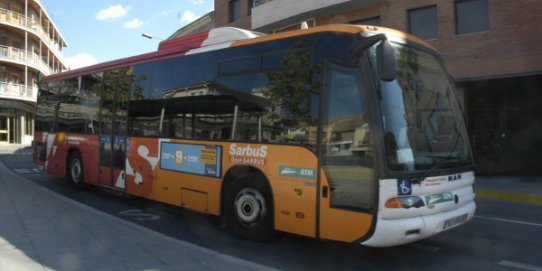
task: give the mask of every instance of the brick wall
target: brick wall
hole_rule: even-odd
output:
[[[241,10],[240,19],[234,22],[229,23],[229,0],[214,0],[215,8],[215,26],[218,27],[227,26],[236,27],[244,29],[252,29],[251,24],[251,16],[248,15],[249,10],[248,9],[248,4],[249,0],[240,0]]]
[[[433,5],[437,5],[438,33],[437,39],[428,41],[441,51],[449,70],[456,79],[464,79],[480,77],[490,77],[520,73],[533,73],[542,72],[542,15],[542,2],[534,0],[488,0],[489,16],[489,31],[462,35],[455,35],[455,10],[454,1],[446,0],[389,0],[379,5],[342,14],[321,17],[316,20],[318,25],[330,23],[344,23],[381,15],[382,25],[404,31],[408,31],[407,10]]]
[[[316,18],[317,25],[336,23],[345,23],[377,16],[381,17],[382,25],[408,32],[407,10],[432,5],[437,5],[438,31],[438,38],[428,41],[441,51],[449,70],[456,79],[464,79],[482,77],[493,77],[501,75],[542,72],[542,15],[542,4],[540,0],[488,0],[489,16],[489,31],[462,35],[455,35],[455,11],[454,0],[388,0],[374,6],[350,11],[340,14],[327,14]],[[215,0],[215,21],[217,26],[232,26],[249,29],[251,25],[251,17],[247,15],[248,9],[248,0],[241,0],[241,19],[229,24],[229,0]]]

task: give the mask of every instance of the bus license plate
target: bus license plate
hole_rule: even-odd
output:
[[[463,223],[467,220],[468,214],[464,214],[447,220],[444,222],[443,229],[444,230],[449,228]]]

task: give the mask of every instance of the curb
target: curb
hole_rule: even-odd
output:
[[[505,192],[492,190],[482,189],[475,189],[476,197],[487,199],[492,199],[509,201],[522,202],[527,203],[542,204],[542,196],[538,195],[521,193],[513,192]]]

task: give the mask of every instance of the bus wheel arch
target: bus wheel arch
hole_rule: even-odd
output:
[[[222,197],[221,212],[223,216],[223,220],[228,228],[235,234],[244,238],[256,241],[267,241],[272,239],[274,235],[274,202],[272,190],[268,180],[265,176],[259,169],[248,166],[238,166],[229,170],[224,179],[221,195]]]

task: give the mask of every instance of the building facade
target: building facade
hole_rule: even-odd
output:
[[[464,107],[478,174],[542,175],[539,156],[542,151],[542,45],[542,16],[542,6],[540,1],[528,0],[508,1],[504,0],[297,0],[215,0],[215,26],[232,26],[270,33],[296,28],[305,20],[309,26],[337,23],[345,23],[378,25],[397,29],[414,34],[426,40],[440,51],[450,72],[456,80],[458,95]]]
[[[212,12],[207,13],[191,23],[181,28],[167,38],[168,40],[196,33],[210,30],[214,28],[214,11],[210,11]]]
[[[35,111],[38,90],[37,85],[40,77],[63,71],[66,67],[62,54],[63,48],[67,46],[66,41],[45,10],[39,0],[0,0],[0,144],[30,144],[33,138]]]

